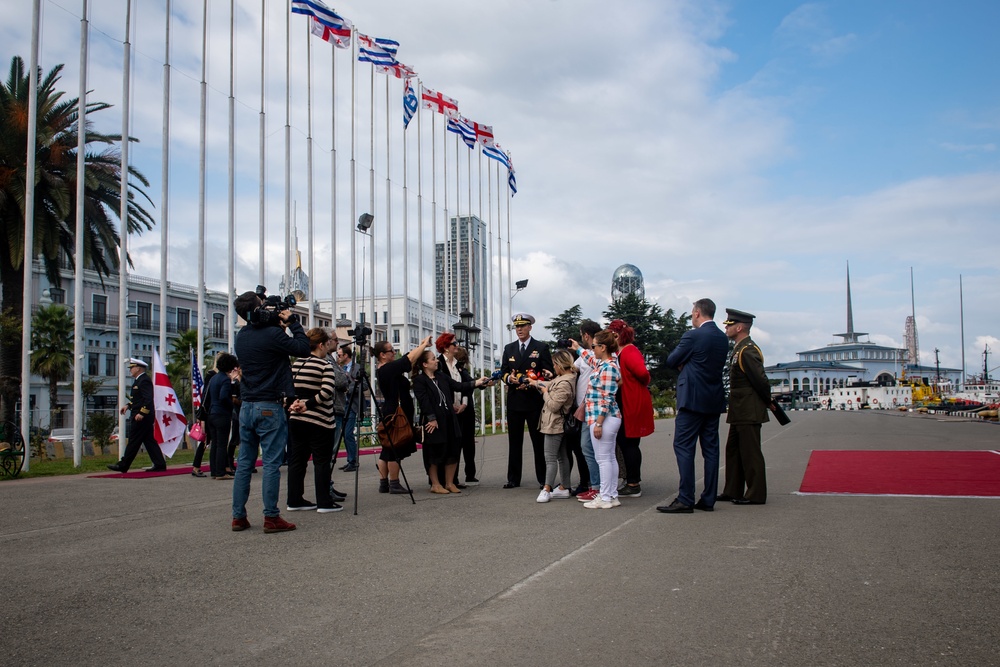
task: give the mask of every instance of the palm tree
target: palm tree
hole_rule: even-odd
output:
[[[84,257],[75,258],[78,99],[62,100],[64,93],[55,89],[63,66],[57,65],[43,79],[41,69],[30,77],[22,59],[16,55],[11,61],[8,79],[0,88],[0,286],[0,312],[19,318],[23,310],[22,295],[25,273],[23,265],[28,101],[30,87],[37,80],[37,126],[33,250],[42,259],[49,282],[60,285],[60,264],[65,261],[71,267],[79,260],[103,277],[117,271],[119,235],[113,220],[120,212],[121,155],[117,146],[123,137],[93,132],[89,120],[93,114],[111,106],[100,101],[86,104],[87,124],[85,142],[95,150],[88,148],[85,158]],[[0,418],[11,419],[20,384],[21,366],[20,339],[14,343],[0,342]],[[143,205],[152,202],[142,188],[150,185],[138,170],[128,167],[128,173],[133,181],[128,194],[128,232],[136,234],[153,227],[155,221]]]
[[[54,304],[40,308],[32,319],[31,341],[33,350],[30,357],[30,370],[48,381],[50,410],[53,414],[57,409],[58,382],[68,379],[73,367],[73,352],[74,321],[67,308],[59,304]]]

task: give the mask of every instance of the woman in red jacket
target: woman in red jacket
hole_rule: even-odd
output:
[[[641,438],[654,433],[653,408],[649,387],[650,377],[643,355],[634,344],[634,330],[621,319],[610,322],[609,329],[617,335],[619,345],[618,362],[621,373],[620,391],[617,397],[623,420],[622,427],[617,434],[617,445],[621,450],[626,470],[626,486],[619,491],[619,497],[641,497],[641,471],[642,455],[639,447]]]

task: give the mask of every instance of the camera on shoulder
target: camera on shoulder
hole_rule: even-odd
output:
[[[290,294],[283,298],[277,295],[267,296],[266,287],[262,285],[258,285],[254,293],[264,302],[249,313],[248,322],[252,325],[258,327],[281,325],[280,312],[294,308],[297,302],[294,296]],[[288,322],[299,322],[298,315],[293,313]]]

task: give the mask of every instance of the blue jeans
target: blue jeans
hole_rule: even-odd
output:
[[[347,454],[347,465],[357,464],[358,460],[358,445],[356,435],[356,427],[357,415],[354,410],[348,410],[343,419],[343,437]],[[339,437],[338,439],[338,450],[339,448]]]
[[[590,488],[595,490],[600,488],[600,472],[595,453],[588,426],[585,422],[581,430],[581,448],[588,467],[589,477],[590,475],[589,484]]]
[[[233,518],[243,518],[247,517],[246,506],[249,497],[251,476],[259,447],[262,451],[263,469],[262,481],[263,513],[265,517],[279,517],[278,503],[280,480],[280,466],[283,460],[287,438],[287,422],[283,407],[278,402],[243,402],[240,412],[240,444],[237,467],[233,489]]]

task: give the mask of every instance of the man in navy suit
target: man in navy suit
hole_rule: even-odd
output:
[[[693,513],[694,509],[713,511],[717,493],[719,469],[719,418],[725,407],[723,372],[730,342],[713,321],[716,310],[716,304],[710,299],[701,299],[693,303],[691,321],[694,328],[684,333],[678,345],[668,356],[667,365],[680,371],[677,386],[677,416],[675,420],[674,449],[678,464],[680,482],[678,495],[669,505],[656,507],[662,513]],[[700,438],[704,463],[704,490],[700,499],[695,503],[695,447]]]

